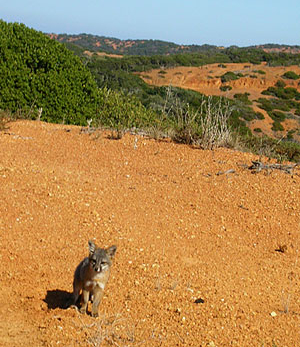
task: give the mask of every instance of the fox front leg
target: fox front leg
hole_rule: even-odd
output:
[[[104,292],[103,289],[98,289],[93,295],[92,315],[94,317],[98,317],[99,306],[103,297]]]
[[[81,304],[80,313],[84,314],[86,313],[89,297],[89,291],[87,291],[83,289],[82,292],[82,297]]]

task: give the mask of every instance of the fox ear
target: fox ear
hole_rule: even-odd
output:
[[[94,254],[96,247],[95,243],[91,240],[89,240],[88,243],[90,255]]]
[[[108,255],[112,260],[114,256],[117,249],[118,248],[114,245],[110,247],[106,250],[107,255]]]

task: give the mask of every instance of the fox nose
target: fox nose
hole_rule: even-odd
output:
[[[100,272],[101,268],[99,267],[95,267],[95,271],[98,272]]]

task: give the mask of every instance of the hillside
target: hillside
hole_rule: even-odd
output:
[[[10,124],[7,130],[0,132],[0,233],[1,253],[0,272],[1,276],[0,297],[0,345],[4,347],[19,346],[143,346],[152,347],[189,346],[193,347],[206,346],[290,347],[299,345],[300,283],[299,265],[300,173],[298,168],[292,175],[278,170],[253,174],[247,167],[256,156],[227,149],[204,151],[166,141],[156,141],[141,137],[126,135],[119,141],[110,140],[105,133],[83,134],[79,127],[48,124],[41,122],[23,121]],[[87,240],[94,237],[100,246],[118,245],[117,254],[98,319],[78,314],[75,310],[62,308],[72,288],[73,271],[81,259],[88,254]]]
[[[287,159],[297,161],[300,153],[297,143],[299,139],[300,95],[298,89],[300,76],[297,69],[289,71],[287,66],[299,65],[300,55],[266,53],[262,50],[232,48],[217,52],[190,53],[148,56],[120,56],[115,54],[101,53],[91,54],[79,48],[73,49],[80,58],[75,55],[62,44],[22,24],[0,21],[1,41],[0,54],[5,58],[0,68],[3,78],[0,84],[0,128],[6,119],[26,118],[58,123],[82,125],[90,124],[94,127],[103,127],[115,130],[119,138],[128,129],[137,129],[148,133],[155,138],[163,138],[169,136],[176,142],[193,144],[201,148],[207,148],[211,146],[223,146],[236,147],[238,138],[238,147],[266,154],[265,148],[271,149],[270,156],[274,156],[280,160]],[[205,84],[218,86],[225,96],[233,96],[233,100],[208,96],[189,90],[192,85],[179,84],[178,88],[169,88],[174,78],[166,79],[168,68],[183,66],[190,68],[192,66],[204,71],[214,63],[223,75],[208,75]],[[216,113],[219,108],[223,113],[227,108],[225,124],[231,128],[227,132],[227,136],[220,135],[218,140],[213,132],[207,135],[208,127],[203,124],[209,119],[211,106]],[[266,85],[266,78],[257,75],[268,75],[265,70],[253,70],[263,61],[270,71],[277,66],[286,72],[272,85]],[[249,99],[250,93],[241,91],[251,84],[255,85],[258,80],[267,88],[259,92],[265,96],[256,100]],[[147,72],[159,67],[158,77],[163,83],[164,87],[148,86],[145,81],[150,78]],[[277,138],[285,138],[283,142],[267,139],[260,140],[252,136],[249,126],[254,133],[265,134]],[[135,73],[143,72],[144,81]],[[239,63],[240,68],[234,70],[234,63]],[[219,119],[214,129],[221,127]],[[233,71],[226,69],[226,65],[233,67]],[[175,72],[176,79],[182,72]],[[233,93],[223,93],[231,89]],[[240,88],[241,80],[245,87]],[[193,70],[186,70],[189,75]],[[216,114],[210,119],[217,119]],[[205,94],[214,94],[209,91]]]
[[[47,35],[51,38],[63,43],[71,44],[76,46],[83,50],[86,50],[94,52],[102,52],[111,54],[126,55],[163,55],[189,53],[220,52],[224,50],[224,47],[218,47],[220,46],[206,44],[200,45],[193,44],[187,45],[181,45],[170,42],[159,40],[132,40],[134,39],[123,40],[116,38],[87,34],[84,33],[75,35],[69,34],[56,34],[52,33]],[[243,47],[246,49],[261,49],[268,53],[277,52],[300,54],[300,46],[293,46],[273,44],[257,45],[258,46]]]
[[[86,34],[73,35],[63,34],[48,34],[50,38],[51,38],[63,43],[71,43],[76,45],[85,50],[88,50],[94,52],[103,52],[112,54],[127,55],[152,55],[163,54],[188,53],[203,52],[222,49],[216,46],[204,44],[205,45],[180,45],[170,42],[158,40],[122,40],[115,38]]]
[[[254,47],[262,49],[267,52],[284,53],[300,54],[300,47],[299,45],[291,46],[287,45],[271,44],[267,44],[263,45],[259,45]]]
[[[139,73],[145,82],[154,86],[173,86],[197,91],[206,95],[214,95],[227,97],[232,99],[240,97],[242,100],[246,101],[255,112],[259,112],[263,115],[263,119],[254,119],[249,122],[250,129],[261,129],[262,133],[272,137],[279,137],[286,136],[288,132],[293,132],[295,140],[300,141],[300,94],[296,98],[293,104],[290,108],[286,108],[288,100],[286,95],[281,98],[277,98],[271,93],[265,92],[268,90],[274,90],[278,81],[284,84],[284,90],[293,90],[300,93],[300,77],[293,79],[284,78],[284,74],[291,71],[297,75],[294,76],[300,75],[300,66],[282,66],[274,67],[268,66],[265,62],[259,65],[250,63],[242,64],[228,63],[230,64],[210,64],[199,67],[178,67],[167,69],[154,69],[148,72]],[[269,109],[267,109],[263,99],[268,100],[277,100],[277,104],[273,106],[274,110],[281,109],[283,118],[280,121],[283,128],[275,131],[273,125],[275,121],[279,121]],[[227,76],[231,77],[226,80],[221,76]]]

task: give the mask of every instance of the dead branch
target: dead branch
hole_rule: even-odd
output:
[[[251,169],[253,173],[257,173],[263,170],[267,170],[267,171],[271,170],[271,171],[275,170],[279,170],[284,171],[284,172],[289,174],[293,174],[294,170],[299,164],[300,163],[297,163],[293,165],[273,164],[265,164],[259,161],[252,161],[252,166],[251,164],[248,168],[250,171]]]
[[[220,171],[216,174],[217,176],[225,174],[225,175],[233,173],[235,173],[235,170],[233,169],[229,169],[229,170],[222,172],[224,171]]]

